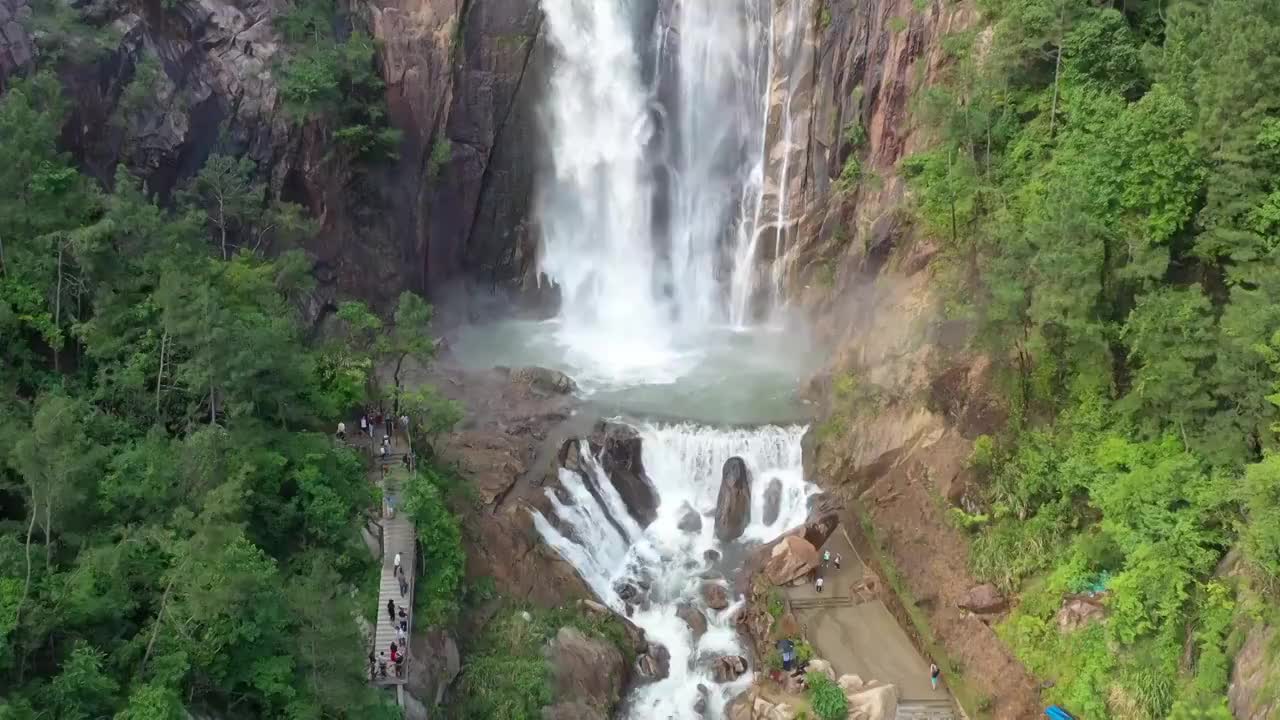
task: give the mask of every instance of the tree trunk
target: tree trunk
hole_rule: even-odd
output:
[[[50,573],[51,565],[51,550],[52,546],[51,527],[51,498],[47,496],[44,508],[45,512],[44,532],[45,536],[46,554],[46,574]]]
[[[3,240],[0,236],[0,276],[7,276],[7,269],[4,254],[4,249]]]
[[[228,258],[227,253],[227,238],[226,225],[225,204],[221,194],[218,199],[219,207],[219,218],[218,223],[220,231],[221,241],[221,247],[222,257],[225,262]]]
[[[15,629],[20,621],[24,603],[29,593],[32,569],[31,560],[31,541],[36,520],[37,508],[34,490],[31,497],[32,506],[30,510],[30,518],[25,541],[25,552],[26,572],[22,595],[20,596],[15,613]]]
[[[156,618],[156,623],[148,642],[141,664],[138,674],[139,677],[143,676],[147,664],[151,655],[161,626],[177,573],[170,579],[163,594],[161,605]]]
[[[162,385],[162,379],[164,374],[168,333],[166,328],[163,334],[160,349],[159,367],[157,375],[155,396],[157,422],[160,420]]]
[[[1061,49],[1065,10],[1065,6],[1060,10],[1059,27],[1059,35],[1055,63],[1054,86],[1053,98],[1051,106],[1050,138],[1054,138],[1056,119],[1056,110],[1059,94],[1060,71],[1062,48]]]
[[[57,265],[57,277],[55,293],[55,312],[54,325],[55,331],[60,329],[60,316],[63,278],[62,267],[64,250],[64,246],[60,238],[59,243]],[[53,352],[54,368],[56,373],[60,371],[60,347],[54,347]]]

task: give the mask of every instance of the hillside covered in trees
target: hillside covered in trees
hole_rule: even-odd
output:
[[[297,206],[268,203],[250,162],[216,154],[164,209],[122,168],[109,191],[73,168],[54,142],[68,109],[52,76],[36,74],[13,85],[0,104],[0,401],[0,718],[169,720],[205,710],[241,717],[398,717],[398,711],[367,685],[358,617],[372,611],[375,565],[358,534],[363,517],[378,502],[359,455],[332,437],[339,417],[366,400],[373,365],[423,348],[429,308],[414,295],[402,299],[401,328],[389,333],[358,303],[345,304],[324,340],[310,339],[299,308],[312,282],[307,260],[289,244],[313,229]],[[458,587],[461,557],[455,519],[450,544],[435,544],[455,562],[439,566],[450,578],[428,578],[423,603],[447,602]],[[423,491],[415,507],[423,516],[448,516],[437,493]]]
[[[971,464],[986,481],[978,507],[951,510],[955,523],[972,531],[971,570],[979,577],[1021,594],[1021,603],[999,631],[1032,673],[1056,680],[1044,693],[1086,718],[1225,718],[1231,661],[1251,627],[1275,622],[1280,575],[1280,235],[1280,4],[1266,0],[1132,0],[1118,4],[1070,0],[982,0],[983,22],[946,40],[952,62],[947,83],[917,96],[917,117],[936,133],[933,147],[904,161],[923,224],[942,244],[947,316],[972,323],[980,350],[997,361],[1010,419],[1002,433],[978,438]],[[1067,633],[1054,620],[1064,595],[1105,592],[1106,619]],[[1269,667],[1280,667],[1275,647],[1269,647]],[[1273,677],[1262,695],[1279,690]]]

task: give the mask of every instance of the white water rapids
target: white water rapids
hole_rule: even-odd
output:
[[[670,674],[666,679],[639,687],[626,702],[626,716],[635,720],[699,720],[694,710],[701,684],[709,688],[706,718],[720,718],[726,702],[752,682],[751,671],[731,683],[715,684],[710,672],[710,661],[723,655],[745,655],[731,618],[741,604],[730,587],[731,606],[721,611],[708,609],[701,595],[704,573],[714,566],[732,571],[733,560],[743,549],[805,522],[808,498],[817,488],[804,481],[801,464],[803,426],[769,426],[753,429],[720,429],[682,424],[640,426],[643,465],[660,498],[656,519],[645,529],[634,522],[596,458],[585,457],[595,494],[576,472],[562,469],[559,478],[570,499],[563,503],[552,490],[547,491],[561,525],[568,527],[568,538],[547,518],[535,512],[534,523],[545,540],[575,567],[600,600],[621,614],[626,608],[614,585],[622,581],[648,582],[647,605],[637,609],[631,619],[645,631],[649,640],[664,645],[670,653]],[[726,544],[719,543],[714,534],[714,511],[724,462],[734,456],[743,458],[752,474],[750,519],[741,539]],[[688,625],[675,614],[682,603],[703,610],[708,622],[708,631],[696,643]],[[774,477],[782,483],[779,517],[770,525],[763,524],[765,489]],[[689,534],[676,526],[690,506],[703,517],[701,532]],[[728,562],[710,562],[703,555],[716,549]]]

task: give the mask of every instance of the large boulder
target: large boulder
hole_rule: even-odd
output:
[[[1006,599],[993,584],[985,583],[971,588],[960,602],[958,607],[977,614],[989,614],[1002,612],[1009,606]]]
[[[802,537],[797,535],[788,535],[774,545],[764,569],[765,575],[772,584],[780,586],[802,578],[818,566],[819,556],[817,549]]]
[[[588,636],[575,628],[562,627],[548,645],[546,653],[551,666],[553,692],[556,703],[582,703],[608,713],[620,699],[626,669],[623,658],[618,649],[608,642]]]
[[[446,630],[432,629],[425,632],[415,631],[410,638],[410,649],[414,662],[408,664],[406,683],[406,690],[428,707],[434,707],[442,701],[446,690],[460,672],[461,665],[458,647],[452,636]]]
[[[817,673],[825,675],[832,681],[836,681],[836,674],[830,662],[820,658],[812,658],[809,662],[806,669],[807,673]]]
[[[748,668],[747,659],[741,656],[731,655],[718,657],[712,662],[711,673],[714,680],[718,683],[724,683],[733,681],[745,673]]]
[[[839,515],[843,507],[835,497],[825,493],[820,493],[810,498],[808,517],[802,533],[805,540],[809,542],[815,548],[822,548],[839,525]]]
[[[730,457],[723,466],[722,477],[716,504],[715,533],[722,542],[738,538],[745,528],[749,518],[751,476],[744,460],[739,457]]]
[[[608,477],[634,519],[643,527],[652,522],[657,516],[658,496],[644,469],[642,459],[642,441],[638,432],[632,427],[617,423],[602,422],[597,424],[591,439],[591,445]]]
[[[531,366],[512,369],[509,377],[512,383],[525,386],[536,393],[565,395],[577,391],[577,385],[569,376],[562,372],[544,367]]]
[[[782,495],[782,487],[781,480],[775,477],[771,479],[766,488],[764,498],[763,523],[766,525],[772,525],[778,518],[780,512]]]
[[[727,590],[723,585],[713,582],[708,582],[703,584],[702,593],[703,597],[708,607],[717,610],[723,610],[729,606],[729,599]]]
[[[677,610],[677,616],[686,622],[690,628],[695,642],[707,631],[707,621],[705,616],[700,610],[687,604],[681,604]]]
[[[648,647],[646,652],[636,657],[636,673],[641,682],[654,682],[664,679],[669,676],[671,658],[670,653],[665,646],[657,643],[651,643]]]
[[[899,697],[896,685],[876,685],[853,692],[846,692],[849,713],[848,717],[863,720],[892,720],[896,717]]]

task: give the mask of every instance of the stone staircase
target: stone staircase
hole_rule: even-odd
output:
[[[803,598],[794,598],[789,601],[791,609],[796,610],[806,610],[829,607],[846,607],[854,604],[853,600],[847,596],[829,596],[825,597]]]
[[[905,700],[899,702],[894,720],[956,720],[955,708],[950,700]]]
[[[400,485],[403,477],[398,470],[389,473],[382,481],[384,496],[382,527],[383,552],[378,603],[377,618],[373,648],[375,656],[380,652],[385,652],[396,638],[395,626],[389,619],[386,611],[387,601],[392,600],[398,608],[403,605],[408,611],[410,636],[413,628],[413,584],[415,565],[416,534],[412,523],[400,506]],[[408,584],[408,592],[402,596],[393,569],[393,558],[399,551]],[[375,678],[374,685],[399,685],[404,683],[405,678],[397,678],[389,671],[387,679]],[[388,457],[384,462],[393,468],[399,461],[399,453],[394,457]],[[406,666],[415,659],[409,656]],[[394,506],[394,513],[389,512]]]

